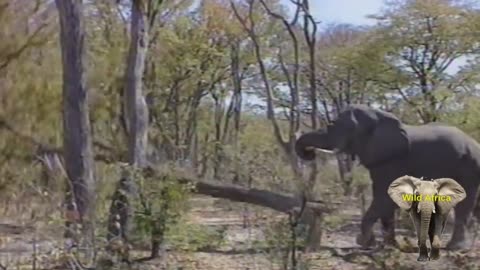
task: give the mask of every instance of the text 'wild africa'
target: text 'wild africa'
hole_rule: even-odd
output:
[[[402,198],[404,201],[408,201],[412,202],[412,201],[416,202],[423,201],[432,201],[436,202],[437,201],[444,201],[449,202],[447,201],[452,201],[451,196],[445,195],[424,195],[402,194]]]

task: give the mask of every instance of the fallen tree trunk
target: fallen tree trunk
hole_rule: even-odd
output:
[[[252,188],[247,188],[235,185],[230,185],[209,183],[205,181],[198,181],[186,178],[181,178],[179,181],[183,183],[188,183],[193,184],[194,188],[193,192],[204,195],[231,200],[231,201],[248,203],[269,208],[280,212],[287,213],[301,207],[302,201],[302,197],[295,197],[260,189]],[[331,209],[322,201],[307,201],[305,207],[317,214],[326,213],[330,213]]]
[[[308,198],[297,197],[254,188],[247,188],[235,185],[215,184],[203,181],[198,181],[186,178],[180,178],[180,182],[194,186],[194,192],[204,195],[231,200],[231,201],[247,203],[269,208],[280,212],[288,214],[290,218],[294,218],[296,224],[300,223],[317,226],[318,234],[310,241],[321,242],[323,228],[319,227],[324,215],[333,211],[324,201],[304,201]],[[319,247],[315,246],[309,250],[314,251]]]

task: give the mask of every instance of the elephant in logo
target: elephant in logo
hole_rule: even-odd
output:
[[[435,260],[439,259],[439,252],[441,243],[440,237],[443,232],[448,214],[453,207],[466,198],[466,191],[455,180],[448,178],[442,178],[428,181],[409,176],[403,176],[393,181],[388,188],[388,194],[395,203],[403,210],[407,210],[414,224],[418,238],[419,254],[418,261]],[[430,256],[428,256],[428,250],[426,244],[428,234],[431,247]]]

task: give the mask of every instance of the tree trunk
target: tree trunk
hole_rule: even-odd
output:
[[[322,215],[314,215],[311,219],[307,219],[308,228],[307,237],[307,241],[306,246],[308,251],[313,251],[317,250],[320,246],[323,232],[322,225]],[[315,200],[314,190],[316,183],[316,177],[318,173],[318,167],[316,162],[314,162],[310,165],[310,169],[308,179],[307,186],[305,190],[305,193],[307,200]]]
[[[161,207],[160,205],[161,213],[157,217],[152,219],[151,224],[152,229],[151,244],[151,253],[150,258],[157,258],[161,252],[160,248],[162,243],[164,239],[164,235],[167,223],[167,213],[170,205],[168,200],[162,200]],[[167,188],[163,188],[161,192],[160,196],[164,198],[166,197],[168,190]]]
[[[308,0],[297,1],[297,5],[300,5],[303,12],[303,33],[308,49],[308,56],[309,66],[308,70],[309,92],[310,102],[312,110],[310,116],[312,129],[315,130],[318,128],[318,123],[317,119],[318,115],[317,80],[316,56],[317,30],[318,30],[317,23],[310,12],[310,6]],[[317,250],[321,243],[322,231],[321,222],[322,224],[321,216],[314,216],[314,217],[309,224],[309,228],[307,240],[307,250]],[[315,195],[313,193],[316,183],[316,177],[318,173],[317,161],[310,164],[310,170],[308,180],[308,185],[306,191],[307,199],[313,199]]]
[[[340,179],[344,189],[344,195],[349,197],[352,193],[352,189],[353,177],[352,178],[353,162],[351,157],[352,156],[340,153],[336,155]]]
[[[139,0],[133,0],[131,8],[131,26],[130,31],[131,35],[130,45],[125,74],[124,100],[128,135],[128,163],[134,168],[142,168],[147,164],[146,156],[148,137],[148,110],[144,95],[142,94],[143,86],[142,78],[145,67],[145,61],[148,45],[148,20],[146,6],[146,2]],[[118,185],[111,204],[107,238],[112,245],[112,239],[120,239],[122,247],[120,252],[124,261],[129,261],[129,241],[128,236],[132,226],[132,217],[131,200],[135,193],[134,182],[130,173],[125,172]],[[118,253],[120,250],[114,250],[111,245],[110,250]]]
[[[198,107],[199,107],[203,92],[203,88],[202,88],[200,83],[198,83],[196,91],[192,99],[191,103],[189,107],[188,118],[186,122],[186,128],[184,141],[183,143],[186,147],[184,151],[185,152],[184,157],[189,159],[190,163],[190,167],[195,170],[198,168],[197,163],[198,163],[197,156],[197,145],[198,141],[197,132],[198,121],[197,114]]]
[[[147,137],[148,121],[148,110],[145,98],[142,92],[143,88],[143,83],[142,78],[145,67],[145,59],[147,51],[148,37],[148,20],[145,8],[142,0],[137,0],[132,2],[131,42],[127,62],[127,68],[125,76],[125,93],[127,108],[127,116],[129,128],[129,151],[128,159],[130,164],[140,167],[144,167],[146,163]]]
[[[83,230],[82,234],[89,245],[93,245],[94,237],[95,183],[91,132],[88,103],[88,92],[85,85],[85,47],[84,40],[85,36],[82,0],[55,0],[59,14],[60,30],[60,41],[62,54],[63,74],[63,109],[64,151],[65,167],[68,178],[67,209],[67,218],[72,216],[73,220],[67,220],[67,229],[66,236],[69,237],[73,234],[68,229],[72,223],[81,222]]]
[[[203,150],[202,152],[201,165],[201,169],[198,175],[201,178],[205,176],[207,174],[208,170],[208,146],[210,142],[209,138],[209,134],[208,131],[205,135],[202,145]]]
[[[221,167],[224,153],[223,152],[222,132],[221,125],[223,121],[224,115],[224,101],[223,94],[219,95],[212,95],[215,101],[214,123],[215,131],[215,143],[214,147],[213,166],[213,173],[215,179],[220,179]]]

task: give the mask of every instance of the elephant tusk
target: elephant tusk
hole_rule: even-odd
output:
[[[339,151],[335,150],[330,150],[319,148],[317,148],[313,146],[308,146],[304,148],[307,151],[317,151],[330,154],[335,154]]]
[[[324,153],[332,154],[336,154],[338,152],[334,150],[335,151],[323,149],[318,148],[317,150]]]

